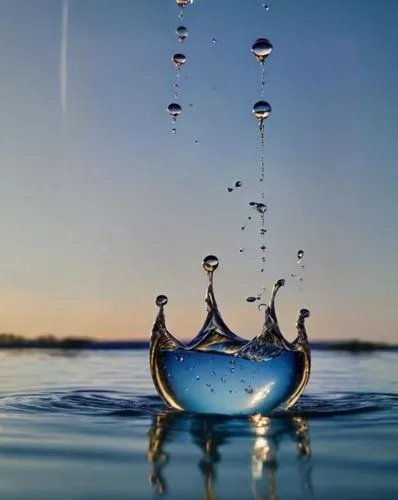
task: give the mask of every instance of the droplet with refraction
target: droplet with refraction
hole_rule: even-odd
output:
[[[254,104],[253,109],[253,113],[258,120],[262,121],[270,116],[272,110],[271,106],[268,102],[264,101],[259,101]]]
[[[163,295],[158,295],[156,299],[156,305],[159,307],[165,306],[167,304],[168,300],[167,296]]]
[[[188,36],[188,31],[186,27],[184,26],[179,26],[178,28],[177,26],[176,33],[178,38],[180,42],[183,42]]]
[[[176,67],[179,68],[186,62],[186,57],[185,55],[180,53],[177,53],[173,55],[172,59]]]
[[[210,272],[214,272],[217,268],[219,264],[219,261],[217,257],[213,255],[209,255],[203,259],[202,264],[205,271]]]
[[[252,46],[251,49],[252,52],[260,63],[263,64],[266,58],[271,54],[273,47],[269,40],[264,38],[258,38]]]
[[[247,297],[246,301],[250,303],[255,302],[257,300],[256,297],[250,296],[248,297]]]
[[[170,103],[167,109],[170,115],[172,116],[173,120],[175,120],[180,114],[182,110],[181,106],[177,103]]]
[[[303,260],[304,255],[304,251],[302,250],[298,250],[297,255],[297,259],[298,263],[301,262],[302,258]]]

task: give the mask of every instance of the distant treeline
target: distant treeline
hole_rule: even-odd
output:
[[[121,340],[95,340],[84,337],[70,337],[59,338],[51,334],[41,335],[35,338],[29,338],[11,333],[0,333],[0,349],[23,349],[27,348],[46,349],[76,349],[109,350],[145,349],[149,347],[149,341]],[[354,339],[351,340],[311,342],[311,348],[315,350],[322,350],[343,351],[353,353],[362,353],[386,350],[398,350],[398,346],[395,346],[380,342],[373,342]]]

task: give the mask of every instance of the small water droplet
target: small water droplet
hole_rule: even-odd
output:
[[[226,378],[225,377],[221,377],[221,381],[222,383],[226,383]]]
[[[303,278],[300,278],[299,281],[302,282],[303,282]]]
[[[214,369],[211,373],[211,376],[215,377],[214,376],[216,375]]]
[[[263,63],[267,57],[271,54],[273,47],[269,40],[264,38],[258,38],[252,46],[251,49],[252,52],[260,63]]]
[[[199,144],[199,140],[195,140],[195,144]]]
[[[210,389],[213,394],[214,392],[214,388],[212,388]]]
[[[176,0],[177,5],[180,7],[184,7],[188,5],[188,4],[192,4],[193,2],[193,0]]]
[[[246,301],[250,303],[255,302],[257,300],[256,297],[250,296],[248,297],[247,297]]]
[[[245,225],[243,225],[242,227],[241,225],[241,230],[244,231],[245,229]]]
[[[293,272],[291,275],[292,278],[295,278],[296,276],[295,272],[294,274]]]
[[[235,186],[237,188],[243,187],[242,186],[242,182],[240,181],[236,181]]]
[[[253,113],[258,120],[262,121],[270,116],[272,110],[271,106],[268,102],[264,101],[259,101],[254,104],[253,109]]]
[[[175,134],[176,132],[176,128],[172,128],[172,133]]]
[[[264,257],[263,256],[261,260],[263,261],[261,262],[266,262],[266,258]]]
[[[249,216],[248,218],[249,222],[251,220],[251,216]]]
[[[263,4],[263,8],[267,11],[271,10],[270,9],[269,5]]]
[[[264,272],[264,268],[261,268],[260,271],[262,274]]]
[[[229,394],[232,394],[232,390],[229,390]]]
[[[299,264],[302,259],[303,259],[304,255],[304,251],[302,250],[298,250],[297,255],[297,260]]]
[[[196,377],[196,380],[200,380],[200,376],[198,374]]]
[[[253,393],[253,388],[250,386],[246,388],[245,391],[250,394]]]
[[[156,299],[156,305],[160,307],[166,305],[168,301],[168,297],[164,295],[158,295]]]
[[[232,187],[228,187],[227,190],[229,193],[232,192],[233,192],[233,188]]]
[[[176,67],[179,68],[186,62],[186,57],[185,55],[180,53],[177,53],[173,55],[172,59]]]
[[[267,229],[262,229],[260,230],[260,234],[261,236],[265,235],[265,234],[267,231]]]
[[[245,249],[244,248],[240,248],[239,251],[241,253],[243,253]]]
[[[243,378],[241,379],[240,380],[241,383],[245,383],[245,381]]]
[[[181,106],[177,103],[170,103],[167,109],[172,118],[175,119],[179,116],[182,110]]]
[[[217,38],[215,37],[213,37],[212,42],[214,44],[218,43],[217,42]]]
[[[252,201],[250,203],[249,201],[249,206],[252,206],[253,207],[257,205],[257,203]]]
[[[235,367],[231,367],[230,370],[231,373],[234,373],[235,371]]]
[[[202,264],[205,271],[210,272],[214,272],[217,268],[219,264],[219,261],[217,257],[212,255],[209,255],[203,259]]]
[[[177,26],[176,33],[178,38],[180,42],[182,42],[186,39],[188,35],[188,31],[186,27],[184,26],[179,26],[178,28]]]
[[[262,251],[266,250],[266,246],[265,245],[261,245],[263,246],[260,246],[260,248]]]

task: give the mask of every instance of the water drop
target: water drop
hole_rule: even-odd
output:
[[[167,304],[168,300],[167,296],[163,295],[158,295],[156,299],[156,304],[158,307],[165,306]]]
[[[172,128],[172,133],[175,134],[176,132],[176,128]]]
[[[195,140],[195,144],[199,144],[199,140]]]
[[[304,255],[304,251],[302,250],[298,250],[297,255],[297,259],[298,263],[303,259]]]
[[[263,4],[263,8],[267,11],[271,10],[270,9],[269,5]]]
[[[193,0],[176,0],[177,5],[180,7],[184,7],[188,5],[188,4],[192,4],[193,2]]]
[[[233,188],[232,187],[228,187],[227,190],[229,193],[233,191]]]
[[[214,272],[217,268],[219,264],[219,261],[217,257],[212,255],[209,255],[203,259],[202,264],[205,271],[210,272]]]
[[[177,103],[172,103],[168,106],[167,110],[174,120],[179,116],[182,110],[181,106]]]
[[[245,391],[250,394],[253,393],[253,388],[250,386],[246,388]]]
[[[264,245],[263,245],[259,248],[263,251],[267,250],[266,249],[266,246]]]
[[[222,383],[226,383],[226,378],[225,377],[221,377],[221,381]]]
[[[235,187],[238,188],[242,187],[242,182],[241,181],[238,181],[235,183]]]
[[[180,42],[182,42],[186,39],[188,35],[188,31],[186,27],[184,26],[179,26],[178,28],[177,26],[176,33],[178,38]]]
[[[254,54],[256,58],[261,64],[264,63],[265,59],[271,54],[273,48],[271,43],[267,39],[263,38],[258,38],[252,46],[251,49],[252,53]]]
[[[265,234],[267,231],[267,229],[260,229],[260,234],[261,236],[265,235]]]
[[[244,248],[240,248],[239,252],[242,253],[244,252]]]
[[[198,374],[196,377],[196,380],[200,380],[200,376]]]
[[[173,55],[172,60],[177,68],[180,68],[186,61],[186,57],[185,55],[180,53],[177,53]]]
[[[253,109],[253,113],[258,120],[262,121],[270,116],[272,110],[271,106],[268,102],[264,101],[259,101],[254,104]]]
[[[295,273],[291,273],[291,277],[294,278],[296,277],[296,274]]]
[[[267,210],[267,206],[263,203],[257,203],[255,209],[256,207],[256,209],[260,214],[264,214]]]
[[[213,394],[214,392],[214,388],[212,388],[210,389]]]
[[[217,38],[214,37],[212,40],[212,43],[215,44],[217,43]]]
[[[249,201],[249,206],[252,206],[253,207],[257,205],[257,203],[252,201],[250,203]]]
[[[242,227],[241,225],[241,230],[244,231],[245,229],[245,225],[243,225]]]
[[[256,297],[250,296],[248,297],[247,297],[246,301],[250,303],[255,302],[257,300]]]
[[[216,375],[214,369],[211,373],[211,376],[215,377],[214,376]]]

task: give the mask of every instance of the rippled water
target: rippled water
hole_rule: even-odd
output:
[[[58,353],[40,351],[4,352],[0,353],[1,370],[0,375],[0,496],[2,500],[90,499],[151,499],[162,494],[171,499],[295,499],[308,498],[331,499],[398,499],[398,353],[382,353],[359,355],[314,351],[313,370],[308,389],[292,412],[272,418],[238,419],[196,417],[168,412],[155,393],[149,374],[146,351]]]

